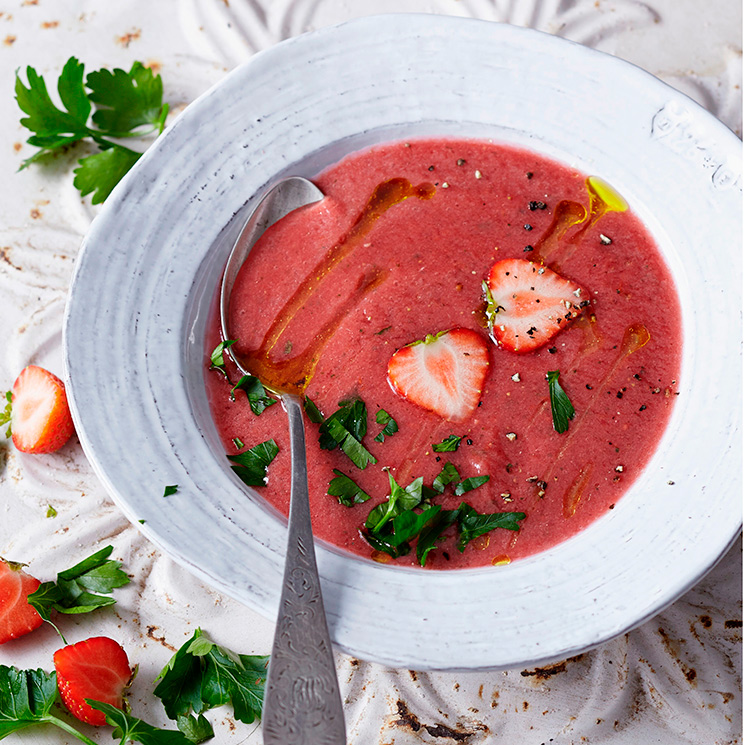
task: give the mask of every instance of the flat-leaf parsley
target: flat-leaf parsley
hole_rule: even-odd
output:
[[[78,160],[79,167],[75,169],[74,185],[83,196],[92,193],[92,204],[102,203],[142,154],[115,141],[163,132],[169,105],[162,102],[163,91],[161,77],[139,62],[134,62],[129,72],[119,69],[94,71],[85,76],[84,65],[74,57],[69,57],[57,81],[57,91],[63,108],[59,108],[51,99],[43,77],[31,66],[26,67],[26,85],[16,72],[15,91],[17,103],[26,116],[21,119],[21,124],[33,133],[26,142],[39,149],[22,163],[21,169],[64,148],[87,139],[95,141],[99,151]]]

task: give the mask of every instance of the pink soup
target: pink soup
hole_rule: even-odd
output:
[[[281,371],[287,386],[308,397],[325,418],[337,411],[341,402],[363,401],[367,415],[367,433],[357,441],[377,461],[360,469],[340,447],[321,449],[318,424],[306,419],[310,498],[315,536],[362,557],[393,564],[442,569],[504,564],[540,552],[576,534],[615,506],[648,461],[662,435],[675,400],[682,339],[680,311],[673,280],[648,231],[609,185],[532,152],[482,141],[429,139],[387,144],[350,155],[314,179],[327,197],[286,217],[266,232],[253,250],[235,285],[231,310],[234,350],[248,361],[256,375]],[[488,348],[488,368],[477,403],[466,419],[450,420],[402,396],[388,378],[388,362],[398,349],[456,327],[478,333]],[[585,299],[549,341],[532,350],[516,352],[496,341],[489,324],[484,283],[496,262],[508,259],[528,260],[581,287]],[[207,374],[209,400],[226,453],[231,456],[273,439],[278,449],[257,492],[286,515],[289,501],[290,455],[286,415],[280,404],[253,414],[247,397],[215,370]],[[369,538],[368,514],[392,495],[391,478],[404,489],[421,476],[426,496],[414,515],[439,504],[441,518],[464,502],[478,514],[520,513],[512,529],[497,527],[463,542],[458,523],[442,529],[422,563],[415,537],[388,553]],[[574,412],[563,431],[556,431],[547,373],[554,371]],[[347,506],[329,492],[329,483],[343,474],[369,498]],[[448,463],[458,476],[439,490],[429,490]],[[375,440],[384,427],[381,409],[396,422],[397,432]],[[221,339],[216,321],[208,337],[209,353]],[[458,449],[440,452],[433,446],[449,439]],[[225,367],[233,384],[240,378],[228,359]],[[470,490],[456,489],[461,482],[478,485]]]

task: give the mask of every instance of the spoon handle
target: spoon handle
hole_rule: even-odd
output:
[[[309,507],[304,425],[301,400],[296,396],[284,394],[282,399],[288,414],[291,445],[292,471],[288,542],[279,612],[266,685],[262,718],[264,745],[345,745],[346,739],[342,705],[330,639],[322,600],[321,587],[316,565]]]

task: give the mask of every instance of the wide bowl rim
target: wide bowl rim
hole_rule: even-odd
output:
[[[322,60],[324,54],[349,55],[352,43],[377,35],[416,45],[446,36],[451,44],[502,42],[525,65],[530,66],[529,54],[557,55],[585,65],[589,60],[606,75],[629,78],[662,102],[684,110],[683,121],[692,118],[730,159],[739,157],[739,141],[725,126],[684,96],[639,68],[599,52],[538,31],[471,19],[419,14],[371,16],[305,34],[258,53],[227,76],[187,108],[116,189],[86,235],[75,270],[65,316],[64,344],[71,408],[83,449],[115,502],[151,541],[207,582],[270,616],[278,601],[284,527],[268,514],[260,516],[263,528],[274,520],[276,526],[260,542],[258,561],[266,575],[231,578],[223,566],[205,565],[199,551],[178,541],[178,535],[159,523],[160,515],[147,502],[133,496],[133,484],[124,482],[131,475],[116,460],[115,439],[90,401],[103,401],[99,382],[87,366],[92,356],[101,359],[101,332],[122,333],[143,357],[133,369],[144,378],[138,389],[142,411],[148,422],[148,447],[172,462],[143,464],[136,488],[143,489],[145,476],[172,484],[173,472],[186,473],[183,454],[168,431],[159,428],[166,415],[163,402],[169,393],[157,379],[156,364],[148,360],[156,337],[165,350],[175,349],[153,322],[125,303],[142,291],[154,303],[156,280],[194,292],[195,279],[174,277],[179,270],[166,267],[162,256],[146,253],[158,240],[171,241],[171,236],[150,214],[142,223],[130,263],[114,258],[122,239],[111,234],[129,235],[123,221],[132,218],[138,204],[148,207],[173,197],[173,191],[184,183],[169,184],[168,160],[204,125],[215,106],[234,114],[224,101],[243,85],[258,85],[250,78],[265,76],[267,85],[277,85],[273,70],[286,64]],[[321,546],[318,550],[333,640],[349,653],[384,664],[421,669],[490,669],[541,664],[589,649],[633,628],[659,612],[702,578],[733,543],[740,531],[741,519],[736,512],[711,547],[697,572],[690,571],[665,589],[660,589],[644,610],[630,618],[617,609],[614,621],[591,623],[581,641],[559,637],[551,643],[532,644],[518,635],[509,640],[514,652],[496,655],[488,640],[495,630],[508,633],[499,623],[480,622],[477,631],[443,643],[436,653],[426,652],[413,641],[422,631],[401,633],[391,645],[381,645],[372,638],[377,628],[351,628],[344,615],[365,593],[349,575],[349,560]],[[106,256],[131,270],[132,280],[123,287],[124,309],[96,296]],[[224,184],[212,178],[202,163],[187,195],[192,205],[200,199],[225,198]],[[205,232],[216,237],[235,225],[244,203],[233,200],[235,206],[219,211],[223,222]],[[390,568],[352,564],[371,582]],[[231,517],[243,508],[231,503],[230,508],[213,514],[238,523],[246,516]],[[425,574],[424,583],[453,590],[453,581]],[[166,330],[188,345],[191,329],[180,325]],[[96,304],[99,330],[90,335],[90,299]],[[117,340],[113,358],[122,363],[127,349]],[[131,393],[130,383],[114,374],[112,378],[124,393]],[[740,421],[736,421],[728,443],[736,450]],[[266,179],[257,175],[251,184],[255,196],[265,184]],[[216,172],[230,167],[229,154],[214,165]],[[180,380],[175,402],[189,401]],[[412,573],[396,569],[403,587]],[[278,174],[293,166],[290,156],[277,169]],[[416,599],[428,613],[425,594],[417,593]],[[410,606],[401,614],[416,619],[416,611]],[[242,531],[231,527],[230,539],[236,541]],[[250,125],[259,128],[262,119],[256,115]],[[240,125],[232,118],[227,125],[237,131]],[[428,629],[434,619],[420,618]],[[184,377],[177,365],[170,373]],[[372,55],[373,44],[360,51]],[[523,569],[511,573],[524,579]],[[737,352],[728,352],[730,359],[739,358]],[[717,505],[720,518],[727,512]],[[120,408],[131,403],[120,399]],[[257,586],[263,578],[268,587]],[[137,316],[131,332],[132,314]]]

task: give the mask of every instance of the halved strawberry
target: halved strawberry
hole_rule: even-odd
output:
[[[0,644],[24,635],[36,629],[42,624],[43,620],[37,611],[27,601],[28,595],[36,591],[40,585],[40,581],[25,572],[19,563],[0,561]]]
[[[488,344],[478,332],[464,328],[453,328],[412,343],[396,351],[388,363],[388,379],[394,390],[411,402],[450,421],[461,421],[467,418],[478,405],[489,365]]]
[[[74,428],[63,383],[57,376],[38,366],[30,365],[23,370],[15,381],[12,391],[12,408],[11,421],[12,439],[17,449],[29,453],[51,453],[64,445],[74,432]]]
[[[524,259],[506,259],[494,264],[484,285],[487,304],[487,315],[492,338],[498,345],[518,353],[527,353],[544,345],[573,320],[589,302],[583,288],[542,265]]]
[[[93,725],[100,726],[106,724],[105,715],[84,702],[86,698],[110,704],[122,710],[124,702],[124,692],[133,674],[125,651],[116,641],[107,637],[93,637],[58,650],[54,655],[54,662],[57,675],[58,688],[65,705],[76,718]]]

